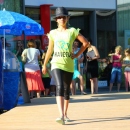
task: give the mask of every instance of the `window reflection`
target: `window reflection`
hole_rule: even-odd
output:
[[[106,15],[100,12],[98,12],[96,16],[97,18],[97,47],[99,51],[101,58],[107,57],[109,52],[113,51],[116,45],[116,13],[113,11],[105,11],[103,12],[107,14]]]

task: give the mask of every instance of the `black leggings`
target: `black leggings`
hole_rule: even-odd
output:
[[[70,86],[72,79],[73,73],[72,72],[68,72],[60,69],[55,69],[51,71],[53,72],[52,73],[54,77],[56,85],[56,96],[62,96],[66,99],[64,100],[69,100],[70,96],[69,97],[70,90]]]

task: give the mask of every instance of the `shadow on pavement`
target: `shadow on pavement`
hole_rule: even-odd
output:
[[[88,123],[101,122],[108,122],[112,121],[125,120],[130,120],[130,116],[129,115],[124,117],[120,117],[106,118],[101,118],[87,119],[83,119],[73,120],[72,119],[71,124],[65,124],[68,125],[73,125],[82,124],[86,123],[84,124]],[[76,122],[77,120],[78,122]],[[81,122],[79,122],[79,121],[80,121]]]
[[[86,102],[97,102],[101,101],[114,100],[129,99],[130,99],[130,93],[122,92],[123,93],[119,92],[121,93],[109,93],[103,94],[105,93],[101,94],[96,94],[90,95],[92,94],[84,95],[80,95],[70,96],[70,103],[75,103],[84,102],[88,103]],[[20,106],[23,106],[21,107],[27,106],[42,105],[47,105],[56,104],[56,98],[54,97],[40,97],[42,98],[37,98],[31,99],[31,103],[26,103]]]

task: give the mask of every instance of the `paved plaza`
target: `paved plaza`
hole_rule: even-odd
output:
[[[11,110],[5,113],[0,115],[0,130],[130,130],[130,92],[123,92],[117,93],[112,92],[114,93],[104,93],[93,95],[89,94],[84,96],[85,95],[81,95],[71,96],[71,98],[68,113],[68,115],[71,120],[71,122],[64,124],[66,125],[61,125],[55,122],[55,119],[59,116],[58,109],[56,103],[55,97],[44,97],[37,99],[35,98],[31,100],[31,103],[18,106]]]

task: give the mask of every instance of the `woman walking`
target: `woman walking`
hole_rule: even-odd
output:
[[[70,89],[70,82],[71,84],[74,68],[74,64],[73,59],[76,58],[87,48],[88,44],[87,40],[79,33],[79,29],[72,28],[68,28],[67,25],[67,23],[69,19],[68,11],[63,7],[58,7],[56,10],[56,15],[54,19],[56,20],[57,24],[58,27],[55,29],[50,31],[50,32],[48,35],[49,41],[49,45],[45,59],[42,71],[45,75],[47,68],[46,66],[53,52],[53,56],[51,62],[51,69],[55,80],[56,86],[56,96],[57,104],[59,109],[60,117],[56,119],[56,123],[57,122],[61,124],[65,124],[64,120],[65,121],[70,121],[67,115],[67,111],[69,103],[69,101],[70,95],[69,97]],[[82,46],[80,50],[75,54],[72,53],[73,43],[75,39],[78,39],[82,44]]]

